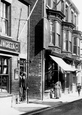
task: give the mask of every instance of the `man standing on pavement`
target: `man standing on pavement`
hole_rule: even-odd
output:
[[[80,96],[81,86],[79,82],[77,85],[78,96]]]

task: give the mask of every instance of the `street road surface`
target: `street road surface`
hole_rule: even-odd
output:
[[[82,115],[82,99],[69,103],[61,105],[63,106],[58,107],[54,107],[48,110],[36,113],[29,114],[32,115]]]

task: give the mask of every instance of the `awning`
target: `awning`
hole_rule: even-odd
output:
[[[74,68],[72,68],[72,66],[68,64],[62,59],[58,57],[52,56],[50,54],[50,56],[61,68],[65,71],[72,71],[72,72],[77,70]]]

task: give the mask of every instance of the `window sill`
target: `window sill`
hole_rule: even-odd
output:
[[[0,36],[3,37],[12,39],[12,37],[2,33],[0,33]]]

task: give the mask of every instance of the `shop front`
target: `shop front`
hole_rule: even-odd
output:
[[[13,85],[13,81],[16,82],[18,82],[14,80],[15,76],[14,70],[15,70],[16,67],[17,69],[17,61],[16,61],[19,54],[20,48],[20,43],[12,40],[11,38],[4,37],[0,37],[0,94],[3,94],[10,93],[8,94],[12,93],[12,87],[14,90],[14,86],[11,85]]]
[[[74,77],[76,69],[72,68],[72,66],[66,63],[62,58],[55,56],[51,55],[47,55],[47,58],[45,64],[46,65],[45,68],[46,68],[45,71],[45,90],[49,90],[49,89],[53,88],[53,84],[56,84],[59,80],[61,83],[62,92],[65,92],[67,89],[68,93],[70,89],[71,92],[72,88],[72,83],[74,82],[75,84],[74,79],[76,77]]]

